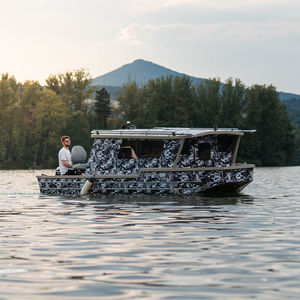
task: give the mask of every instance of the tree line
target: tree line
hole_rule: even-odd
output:
[[[57,164],[57,153],[61,146],[59,138],[63,135],[71,135],[72,145],[80,144],[84,146],[88,152],[92,143],[89,132],[93,129],[110,129],[119,128],[129,120],[139,128],[166,127],[234,127],[242,129],[256,129],[257,133],[243,137],[238,160],[252,162],[258,165],[275,166],[293,164],[298,133],[288,118],[285,107],[281,102],[274,86],[258,85],[247,87],[239,80],[228,79],[223,85],[217,78],[203,81],[194,86],[188,76],[178,77],[168,76],[151,80],[140,88],[135,81],[124,85],[117,98],[117,103],[111,99],[105,88],[95,88],[92,84],[92,77],[85,69],[62,74],[50,75],[42,86],[38,81],[27,81],[19,84],[14,77],[3,73],[0,82],[0,168],[54,168]]]
[[[242,140],[238,160],[252,162],[258,165],[271,166],[289,165],[294,163],[296,130],[292,125],[288,117],[285,106],[281,102],[275,87],[271,85],[254,85],[248,88],[238,79],[234,80],[230,78],[223,85],[218,78],[205,80],[194,86],[188,76],[180,77],[168,76],[151,80],[140,89],[135,82],[125,84],[123,93],[118,96],[120,117],[124,120],[130,120],[138,127],[168,126],[205,128],[209,127],[251,129],[257,129],[257,134],[246,134]]]

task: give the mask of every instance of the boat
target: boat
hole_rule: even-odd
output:
[[[240,130],[236,128],[180,128],[158,127],[151,129],[137,129],[133,126],[132,129],[108,130],[93,130],[90,135],[94,140],[87,163],[74,164],[73,168],[81,169],[81,175],[62,176],[58,175],[43,175],[37,176],[40,192],[49,195],[81,195],[86,194],[90,195],[113,194],[152,194],[156,195],[169,194],[187,194],[210,193],[229,194],[241,192],[253,179],[254,164],[237,163],[236,160],[241,137],[247,132],[255,132],[255,130]],[[74,146],[71,153],[73,162],[73,150],[77,147]],[[85,159],[86,154],[80,155]]]

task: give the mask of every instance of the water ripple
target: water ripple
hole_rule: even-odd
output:
[[[217,299],[224,297],[232,299],[251,298],[267,299],[298,298],[300,275],[300,246],[299,167],[284,168],[258,168],[255,173],[255,181],[247,187],[243,195],[231,197],[183,196],[110,196],[74,198],[40,195],[35,177],[39,171],[1,171],[0,192],[1,207],[0,212],[0,299],[21,299],[29,297],[33,299],[73,299],[77,297],[84,299],[184,299]],[[46,170],[41,173],[52,173]]]

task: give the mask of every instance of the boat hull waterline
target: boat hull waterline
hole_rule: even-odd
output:
[[[253,171],[254,165],[244,164],[228,167],[202,168],[186,169],[168,169],[168,168],[156,170],[142,169],[138,174],[132,175],[115,175],[117,174],[97,175],[93,175],[93,183],[88,192],[89,195],[114,194],[151,194],[155,195],[172,194],[186,194],[209,193],[235,193],[239,192],[253,180]],[[42,175],[37,177],[41,194],[54,195],[80,195],[82,188],[88,179],[92,177],[91,175],[57,176],[52,176]]]

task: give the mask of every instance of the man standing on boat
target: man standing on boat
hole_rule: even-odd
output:
[[[71,140],[69,136],[62,136],[61,141],[63,145],[62,149],[59,152],[58,156],[60,172],[61,175],[75,175],[75,171],[72,169],[72,165],[71,154],[69,148],[71,144]]]

